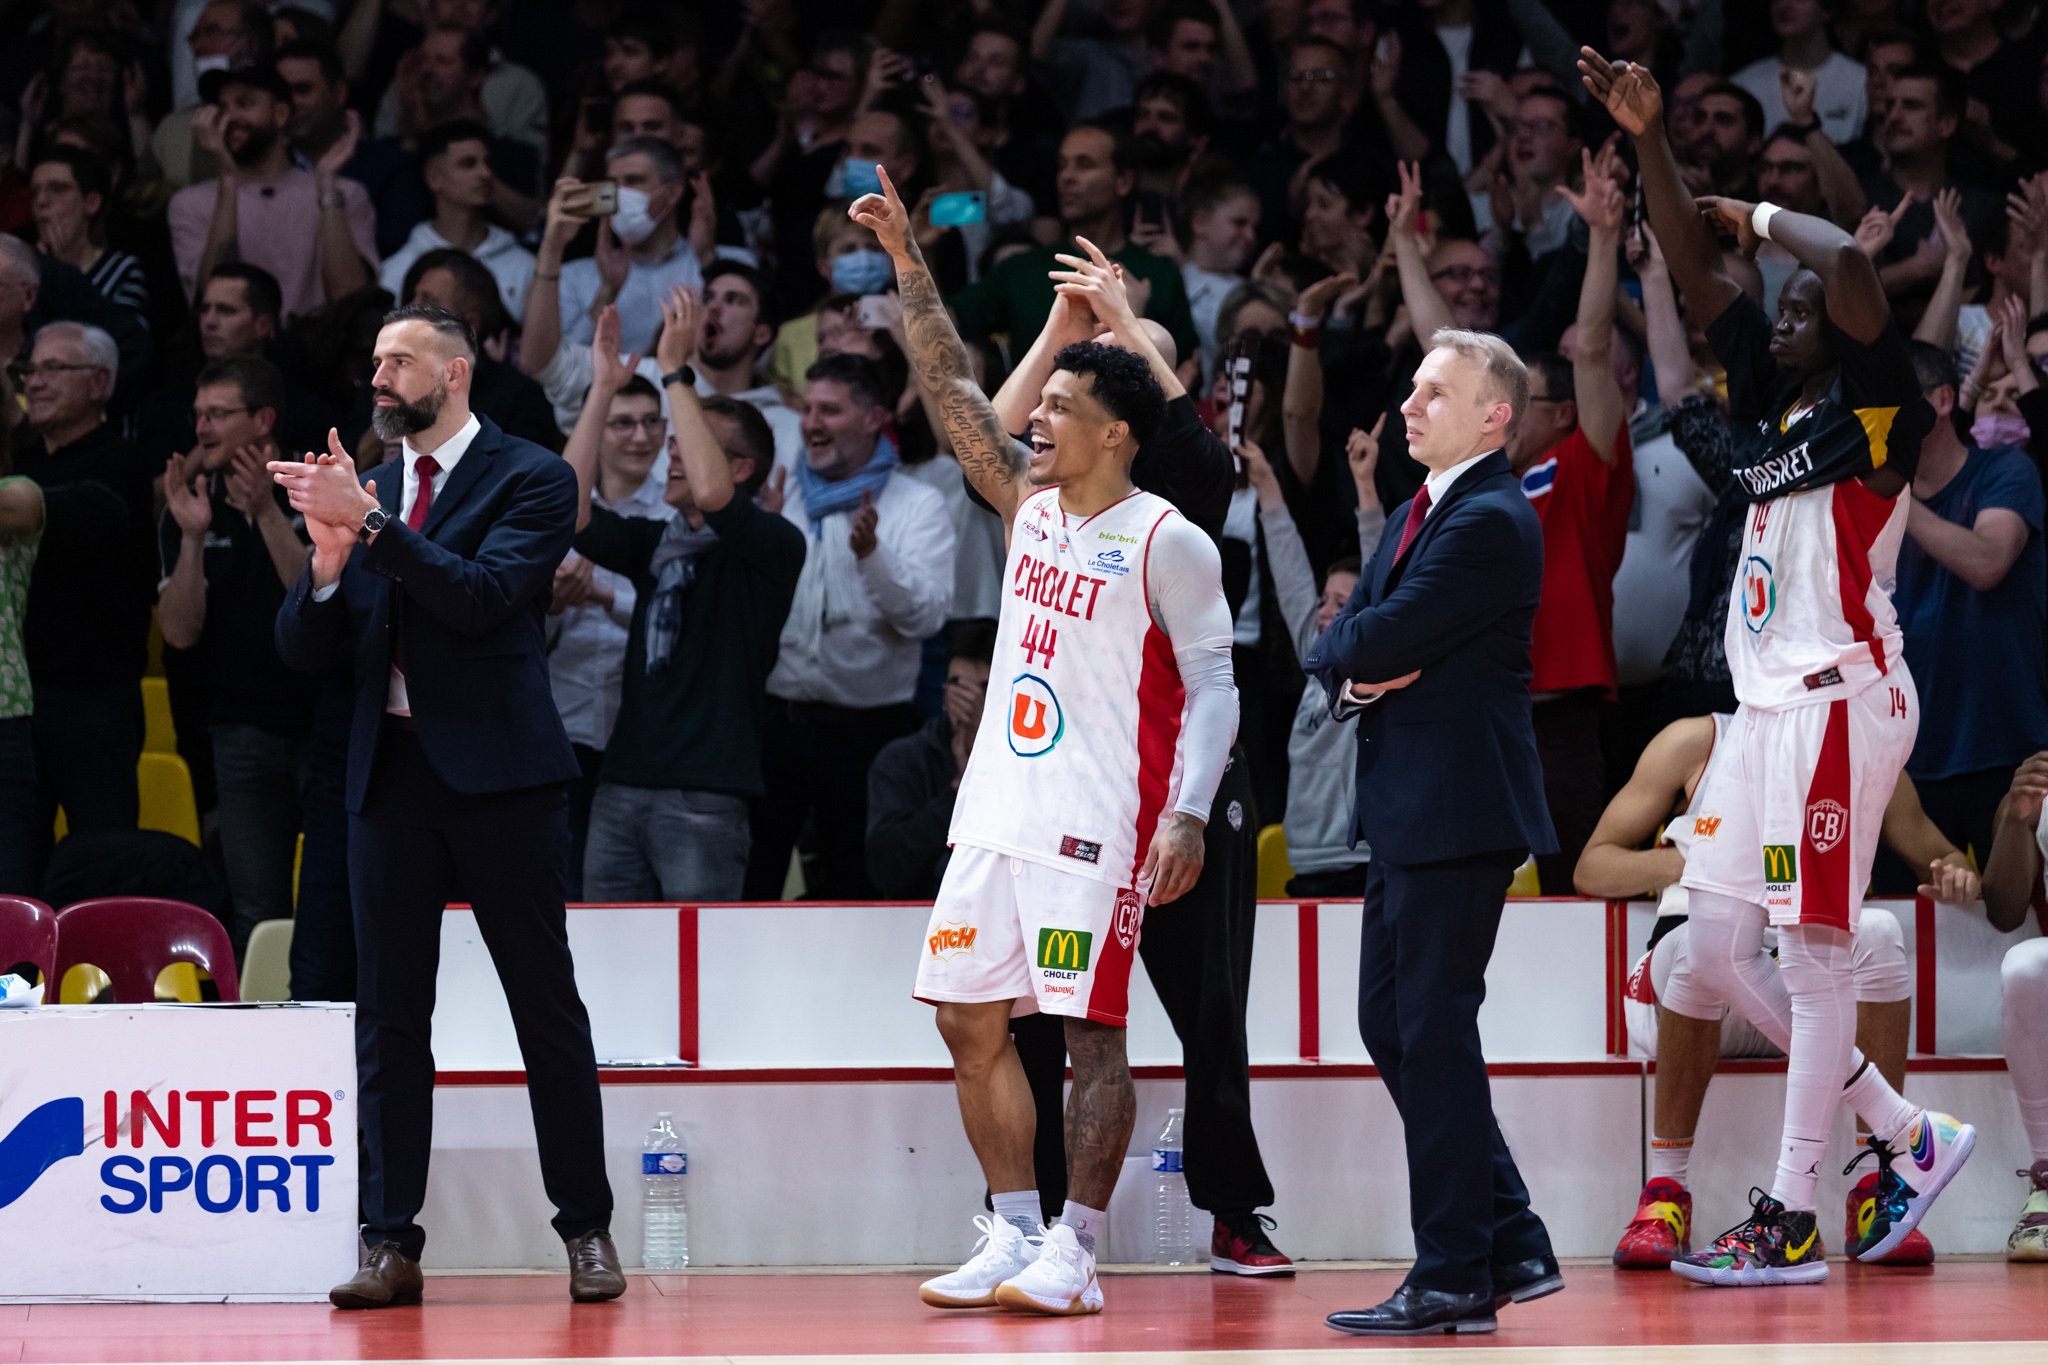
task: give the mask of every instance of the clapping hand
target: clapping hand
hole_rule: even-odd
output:
[[[211,528],[213,513],[210,497],[203,486],[195,487],[194,479],[204,480],[194,451],[186,455],[170,454],[164,477],[164,491],[168,510],[187,539],[203,539]]]
[[[674,286],[662,306],[662,328],[656,343],[657,362],[664,375],[672,374],[691,363],[700,345],[704,311],[697,290],[686,286]],[[616,309],[608,309],[614,324],[614,349],[616,345]]]
[[[640,352],[622,360],[620,355],[621,323],[616,306],[607,304],[600,312],[594,326],[590,352],[592,367],[591,394],[602,394],[605,401],[618,392],[634,374],[644,356]]]
[[[225,493],[228,504],[253,524],[263,514],[266,502],[274,509],[273,484],[265,475],[265,457],[269,450],[267,443],[252,443],[242,447],[235,452],[227,472]]]
[[[876,529],[879,517],[870,493],[863,492],[860,505],[850,518],[851,530],[849,537],[849,545],[857,559],[865,559],[875,550],[877,543]]]

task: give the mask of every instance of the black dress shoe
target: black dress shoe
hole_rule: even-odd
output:
[[[617,1298],[625,1292],[627,1285],[621,1270],[618,1254],[608,1231],[597,1230],[567,1241],[566,1248],[570,1269],[570,1290],[572,1300],[580,1303],[605,1301]]]
[[[1495,1268],[1492,1273],[1495,1310],[1512,1303],[1525,1303],[1557,1292],[1565,1288],[1565,1282],[1554,1256],[1545,1256]]]
[[[368,1250],[355,1277],[330,1291],[330,1302],[338,1309],[370,1309],[420,1304],[422,1296],[423,1278],[418,1261],[405,1256],[394,1242],[382,1242]]]
[[[1403,1336],[1439,1333],[1491,1333],[1497,1330],[1493,1295],[1485,1293],[1463,1294],[1421,1289],[1405,1284],[1387,1300],[1373,1309],[1334,1312],[1326,1318],[1326,1325],[1346,1334]]]

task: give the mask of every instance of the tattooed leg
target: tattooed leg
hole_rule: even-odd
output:
[[[1075,1077],[1065,1117],[1069,1199],[1088,1207],[1105,1210],[1119,1176],[1135,1122],[1135,1092],[1126,1054],[1126,1030],[1079,1018],[1066,1018],[1065,1031]]]

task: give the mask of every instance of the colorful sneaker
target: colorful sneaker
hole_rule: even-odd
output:
[[[1689,1238],[1692,1216],[1692,1196],[1681,1184],[1667,1177],[1657,1177],[1648,1182],[1642,1191],[1634,1220],[1626,1227],[1612,1257],[1617,1268],[1658,1269],[1669,1267],[1673,1260],[1690,1252]]]
[[[1266,1232],[1277,1224],[1270,1216],[1254,1213],[1218,1214],[1215,1219],[1211,1252],[1211,1269],[1218,1273],[1266,1277],[1291,1276],[1296,1272],[1292,1261],[1272,1244]]]
[[[1095,1256],[1080,1245],[1072,1228],[1059,1223],[1046,1231],[1038,1257],[995,1290],[995,1303],[1005,1308],[1047,1315],[1075,1316],[1102,1312],[1104,1300],[1097,1280]]]
[[[1851,1249],[1850,1260],[1858,1260],[1852,1251],[1864,1238],[1874,1219],[1879,1178],[1878,1173],[1872,1172],[1864,1175],[1848,1193],[1844,1246]],[[1933,1264],[1934,1250],[1925,1235],[1916,1228],[1893,1251],[1879,1259],[1871,1259],[1871,1263],[1893,1266],[1924,1266]]]
[[[1792,1212],[1760,1190],[1752,1188],[1752,1213],[1748,1220],[1718,1237],[1710,1248],[1671,1260],[1670,1270],[1691,1281],[1723,1287],[1750,1287],[1824,1282],[1829,1272],[1814,1212]]]
[[[2048,1161],[2038,1161],[2028,1170],[2015,1173],[2030,1178],[2031,1188],[2020,1218],[2008,1240],[2005,1259],[2016,1262],[2048,1262]]]
[[[920,1285],[919,1296],[926,1305],[941,1308],[972,1308],[996,1306],[998,1287],[1028,1266],[1038,1255],[1042,1237],[1027,1237],[1004,1218],[977,1215],[973,1221],[983,1234],[972,1257],[956,1271],[929,1280]]]
[[[1843,1169],[1846,1175],[1867,1155],[1877,1156],[1879,1178],[1868,1221],[1860,1240],[1848,1248],[1855,1259],[1870,1261],[1883,1260],[1904,1241],[1969,1156],[1974,1145],[1975,1128],[1943,1113],[1922,1109],[1898,1136],[1896,1147],[1872,1135],[1865,1148]]]

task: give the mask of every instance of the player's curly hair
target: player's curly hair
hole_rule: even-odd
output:
[[[1126,422],[1140,445],[1149,440],[1164,420],[1167,399],[1147,360],[1133,351],[1092,341],[1069,344],[1055,358],[1053,369],[1090,377],[1093,395],[1116,419]]]

